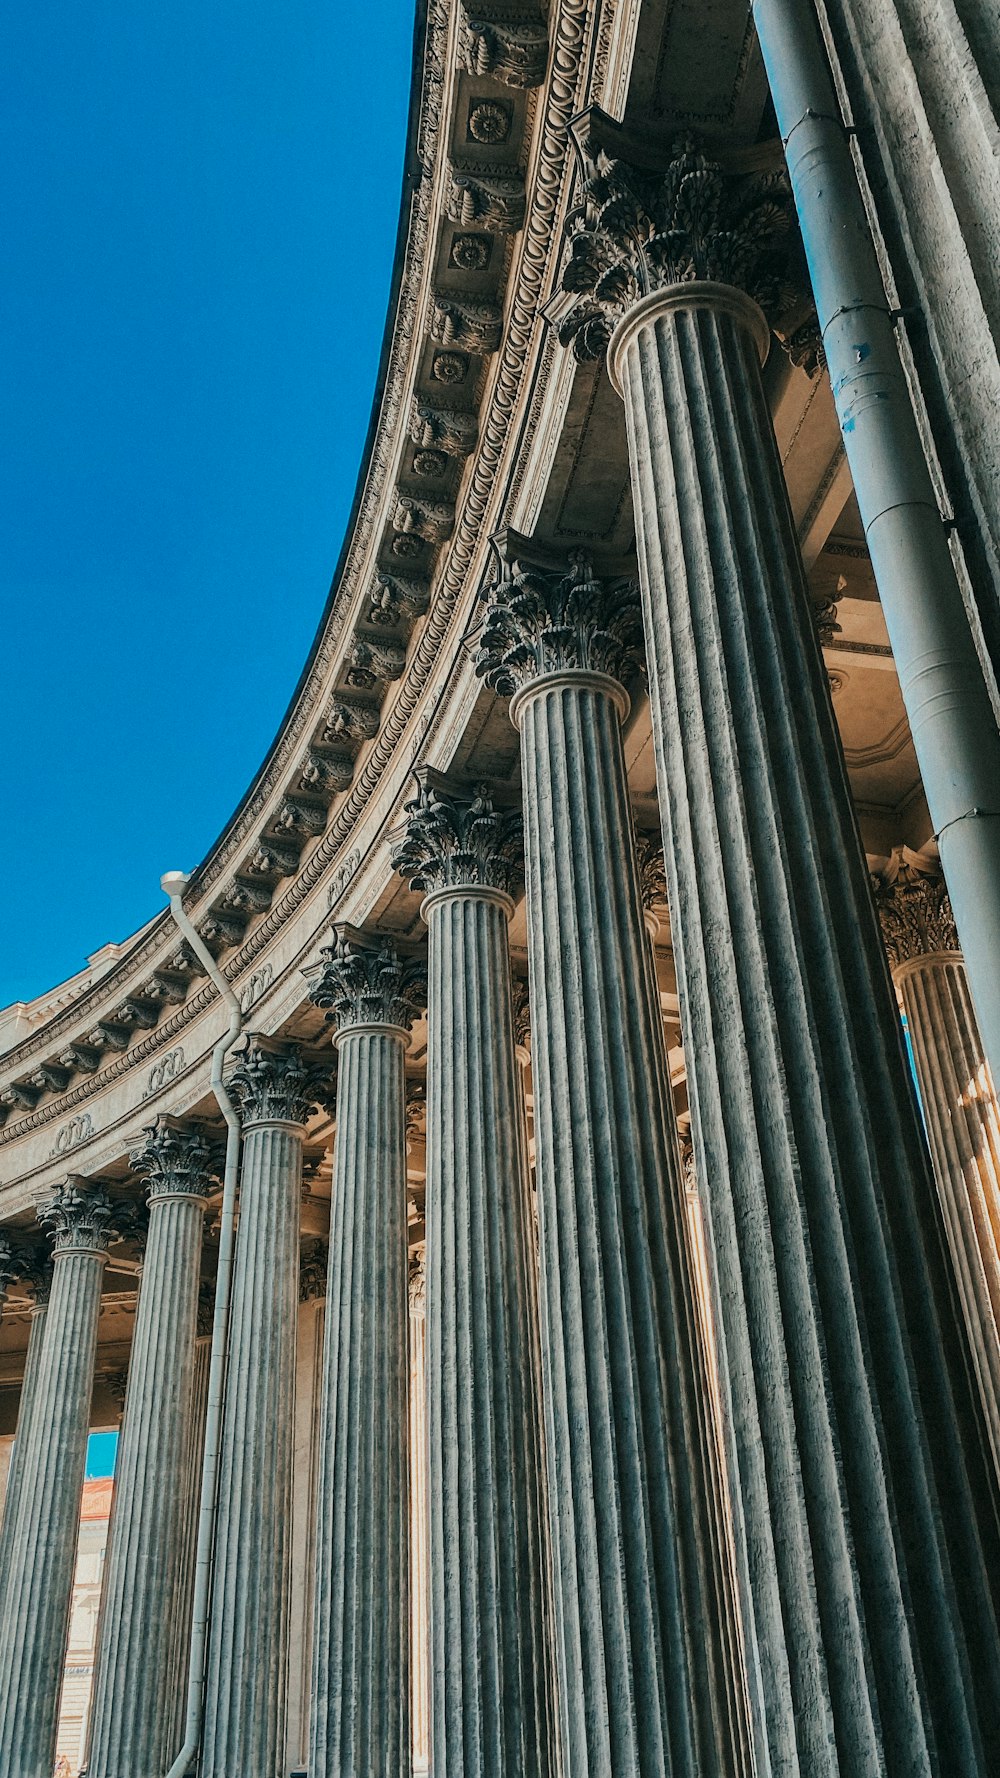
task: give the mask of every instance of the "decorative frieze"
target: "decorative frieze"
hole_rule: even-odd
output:
[[[513,894],[523,868],[522,818],[519,810],[497,807],[488,785],[462,786],[427,767],[417,769],[418,794],[406,807],[407,833],[392,855],[393,868],[408,879],[411,888],[429,894],[444,888],[475,887]]]
[[[324,751],[314,748],[308,754],[300,770],[299,783],[305,789],[335,796],[349,789],[354,779],[354,759],[352,753],[336,751]]]
[[[584,552],[571,555],[568,564],[553,568],[537,566],[529,560],[518,560],[515,547],[498,580],[482,593],[488,609],[476,661],[476,671],[497,692],[507,697],[544,675],[576,670],[604,674],[623,682],[633,675],[642,661],[642,625],[639,584],[630,578],[597,579]]]

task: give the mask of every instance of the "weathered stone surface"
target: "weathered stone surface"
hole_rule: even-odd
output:
[[[110,1236],[111,1208],[106,1192],[71,1179],[38,1214],[55,1235],[53,1276],[43,1340],[33,1380],[26,1428],[16,1519],[11,1528],[0,1654],[0,1773],[8,1778],[52,1778],[57,1717],[71,1603],[87,1445],[101,1285]]]
[[[394,864],[415,886],[429,890],[423,907],[429,930],[427,1157],[427,1339],[430,1531],[432,1748],[437,1778],[543,1778],[552,1767],[545,1649],[537,1294],[531,1241],[523,1089],[515,1056],[507,926],[520,859],[520,813],[496,808],[488,792],[424,773]]]
[[[519,686],[512,708],[521,732],[529,940],[537,1188],[539,1201],[543,1371],[558,1690],[563,1767],[574,1778],[750,1773],[751,1764],[739,1674],[738,1635],[720,1520],[721,1502],[686,1235],[677,1143],[632,835],[620,726],[628,697],[605,667],[631,657],[625,589],[601,584],[579,560],[560,573],[517,562],[494,590],[480,665],[490,679]],[[487,635],[514,637],[520,640],[490,648]],[[561,657],[551,670],[553,625]]]
[[[286,1704],[293,1435],[292,1405],[295,1379],[303,1125],[313,1106],[317,1083],[315,1069],[294,1045],[254,1037],[230,1082],[243,1116],[239,1222],[235,1250],[207,1676],[201,1778],[231,1778],[237,1773],[269,1778],[282,1771]]]
[[[610,362],[626,398],[674,946],[682,997],[698,1172],[709,1195],[725,1356],[738,1545],[745,1576],[753,1687],[774,1769],[810,1778],[898,1769],[985,1778],[997,1740],[1000,1687],[996,1612],[1000,1570],[995,1502],[942,1250],[939,1216],[904,1060],[759,369],[767,328],[756,306],[731,288],[688,283],[646,299],[617,330]]]
[[[896,854],[873,880],[877,911],[909,1034],[927,1135],[956,1277],[997,1468],[1000,1474],[1000,1108],[983,1048],[945,886],[939,871],[918,869]]]
[[[167,1769],[175,1752],[176,1643],[185,1633],[183,1605],[189,1594],[182,1568],[189,1497],[187,1466],[195,1429],[194,1404],[195,1350],[204,1212],[216,1164],[214,1148],[203,1132],[163,1117],[132,1158],[133,1169],[148,1179],[149,1224],[130,1359],[124,1418],[118,1454],[93,1703],[89,1767],[92,1778],[118,1778],[125,1772],[156,1774]]]
[[[0,1645],[4,1639],[4,1614],[7,1597],[5,1577],[17,1519],[19,1497],[23,1483],[25,1451],[30,1447],[28,1428],[36,1400],[37,1373],[44,1340],[51,1279],[51,1264],[47,1261],[43,1270],[39,1270],[34,1286],[35,1299],[25,1359],[16,1432],[7,1475],[3,1506],[2,1528],[0,1532]]]
[[[405,1778],[411,1768],[409,1717],[409,1586],[407,1373],[408,1264],[405,1147],[404,1057],[416,986],[416,972],[383,944],[370,944],[359,934],[340,926],[312,996],[337,1020],[338,1072],[337,1114],[325,1339],[314,1619],[310,1772],[317,1778],[364,1772],[367,1778]]]

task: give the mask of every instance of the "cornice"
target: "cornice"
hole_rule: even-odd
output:
[[[557,270],[573,169],[567,150],[569,122],[587,98],[597,31],[607,12],[582,0],[562,0],[549,15],[550,55],[546,85],[526,99],[526,219],[518,236],[497,236],[508,262],[502,336],[497,354],[483,359],[477,443],[463,466],[451,536],[439,549],[426,617],[401,678],[388,688],[377,735],[359,754],[353,783],[337,802],[329,823],[291,880],[277,881],[271,904],[221,964],[227,979],[236,983],[260,958],[322,884],[332,882],[353,858],[340,894],[366,869],[368,853],[357,847],[359,824],[395,763],[408,767],[430,740],[460,680],[450,669],[485,566],[486,536],[496,523],[512,476],[519,481],[530,444],[515,423],[526,406],[538,417],[537,381],[552,358],[551,341],[537,313]],[[265,824],[266,811],[291,794],[303,742],[333,693],[356,625],[367,604],[388,521],[397,504],[399,464],[409,435],[405,419],[434,306],[430,241],[446,224],[451,178],[444,107],[458,97],[458,11],[434,0],[427,10],[404,197],[397,290],[387,335],[384,374],[353,517],[328,606],[302,679],[268,759],[233,819],[192,879],[192,917],[202,922],[229,870]],[[177,948],[174,931],[164,915],[97,984],[1,1060],[0,1087],[28,1074],[49,1051],[59,1052],[121,1002]],[[60,1119],[168,1051],[216,999],[206,983],[121,1054],[0,1130],[0,1146]],[[433,176],[416,177],[416,167],[433,167]],[[318,921],[329,912],[317,895]]]

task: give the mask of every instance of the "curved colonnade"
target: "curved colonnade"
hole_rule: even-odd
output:
[[[739,5],[583,4],[449,7],[432,0],[418,31],[402,222],[379,393],[350,533],[309,664],[257,782],[185,892],[185,908],[242,1004],[245,1037],[229,1081],[242,1121],[240,1192],[199,1768],[203,1774],[497,1774],[948,1774],[984,1778],[999,1733],[998,1115],[840,442],[753,28]],[[181,1743],[221,1173],[221,1130],[208,1074],[225,1009],[165,913],[62,990],[9,1014],[0,1071],[0,1404],[10,1464],[0,1552],[0,1778],[49,1778],[88,1428],[116,1422],[107,1380],[128,1371],[88,1752],[90,1778],[167,1772]],[[928,1157],[875,907],[913,1047]]]

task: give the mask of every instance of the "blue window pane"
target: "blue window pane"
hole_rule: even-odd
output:
[[[91,1434],[88,1443],[86,1474],[88,1478],[107,1478],[113,1476],[118,1442],[118,1432]]]

